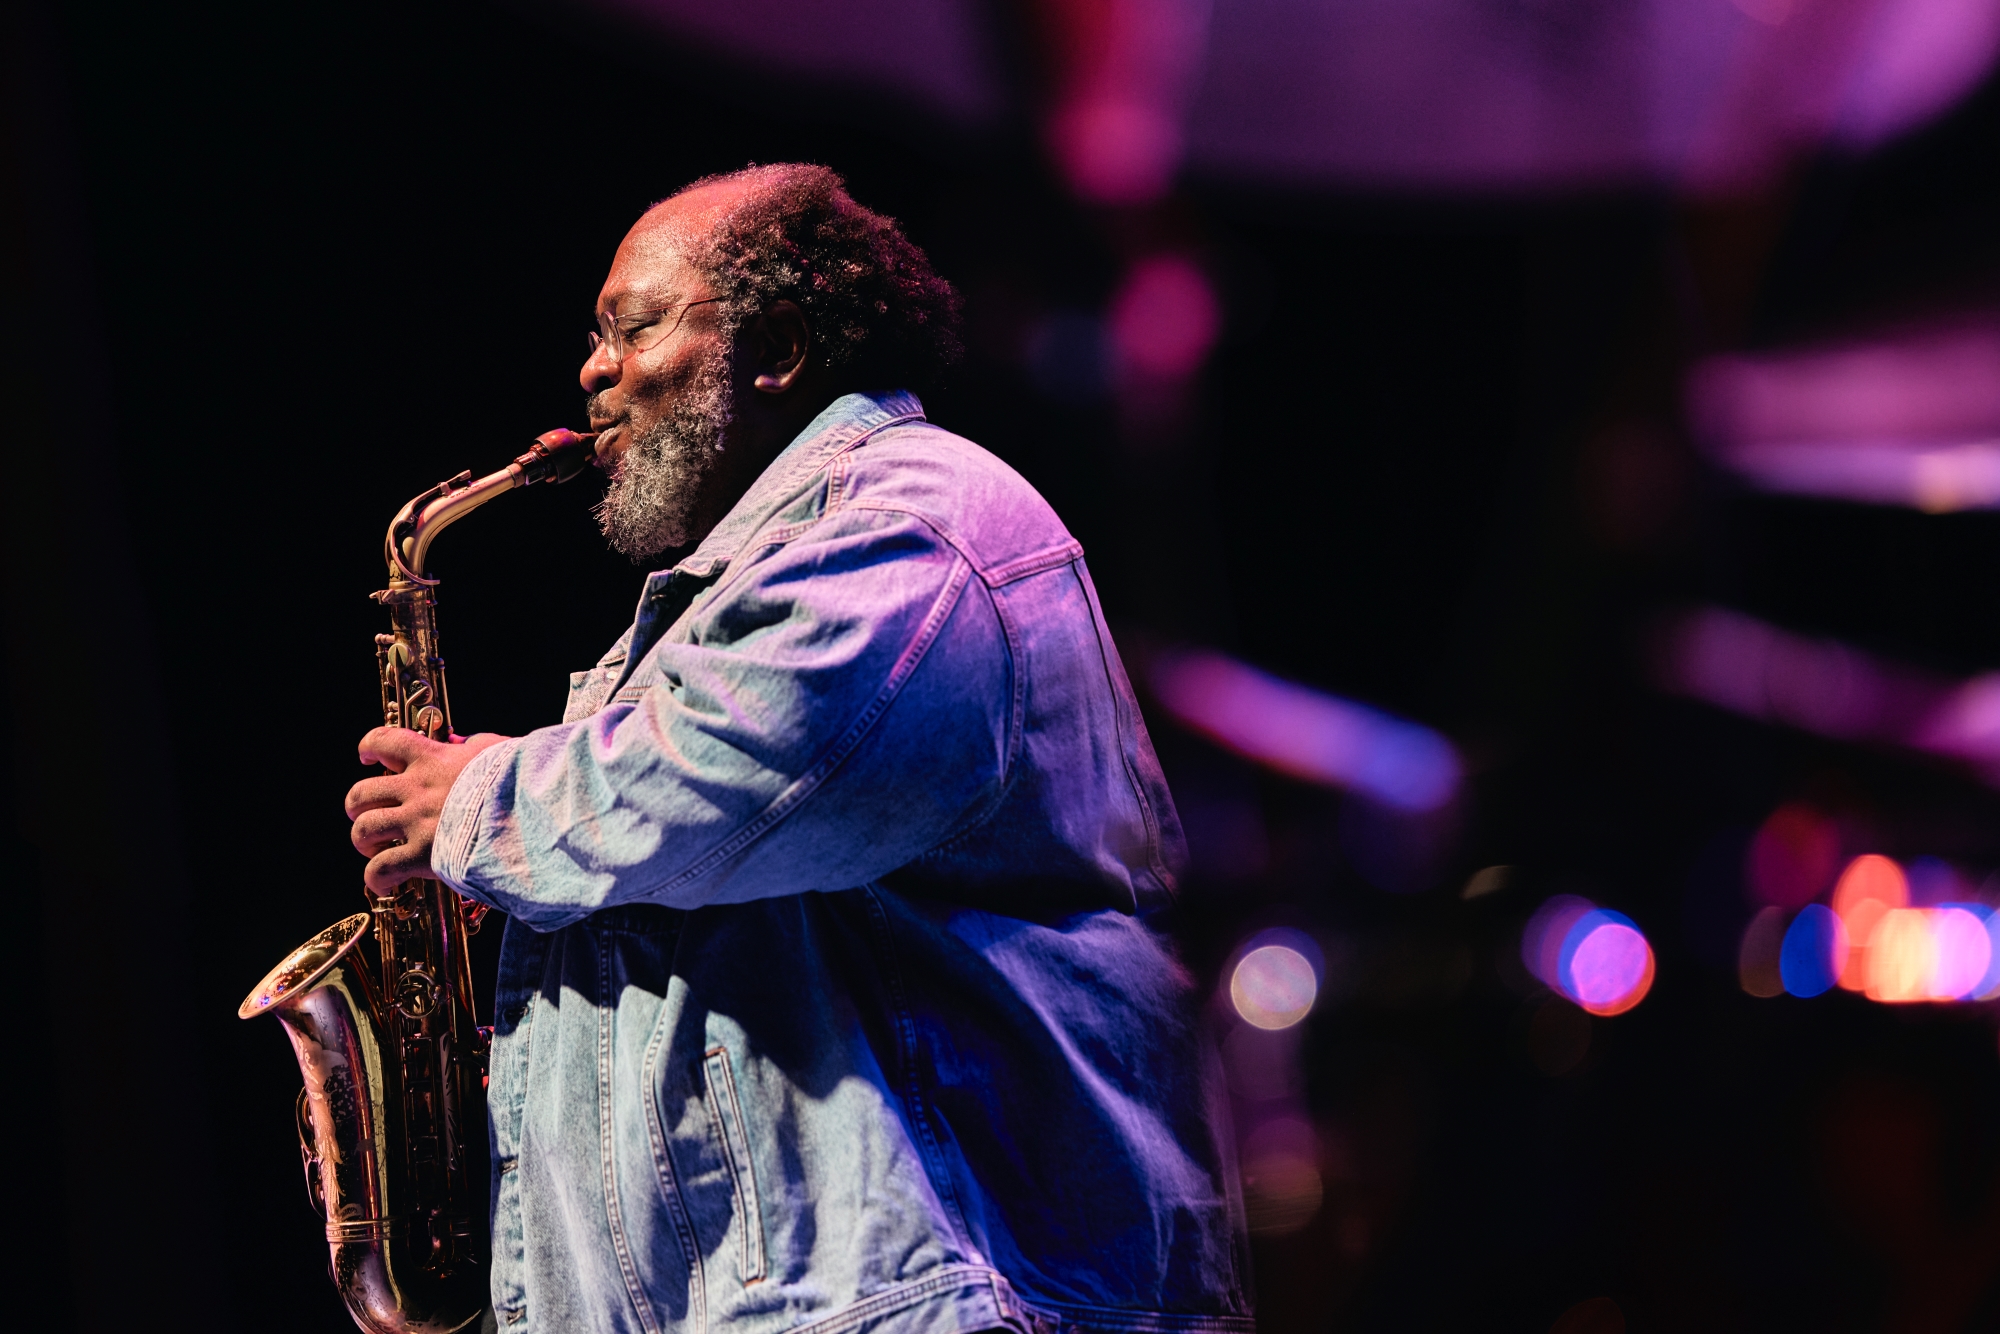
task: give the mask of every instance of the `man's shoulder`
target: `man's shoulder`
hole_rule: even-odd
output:
[[[976,443],[927,421],[900,422],[875,432],[843,456],[829,508],[904,512],[921,519],[965,554],[989,583],[1016,577],[1045,562],[1073,560],[1081,550],[1047,500],[1009,464]]]

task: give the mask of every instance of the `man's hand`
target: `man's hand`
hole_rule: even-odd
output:
[[[357,782],[347,795],[345,809],[353,824],[351,835],[355,847],[370,859],[363,876],[369,891],[386,895],[406,880],[431,876],[430,855],[442,806],[455,779],[476,754],[507,737],[484,733],[442,744],[406,728],[379,727],[362,737],[359,752],[362,764],[381,764],[391,772]]]

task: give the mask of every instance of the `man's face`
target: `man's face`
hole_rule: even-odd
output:
[[[621,244],[598,300],[597,313],[615,320],[638,341],[672,330],[643,351],[629,346],[621,363],[607,345],[597,348],[581,370],[599,465],[611,473],[612,483],[598,510],[601,527],[613,546],[637,561],[700,539],[728,507],[725,441],[734,410],[732,352],[717,303],[682,306],[716,294],[684,259],[677,239],[708,222],[699,209],[676,208],[677,200],[646,215]]]

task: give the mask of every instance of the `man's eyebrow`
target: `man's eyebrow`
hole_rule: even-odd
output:
[[[598,309],[619,318],[642,312],[648,312],[665,309],[681,304],[686,299],[676,287],[665,286],[650,292],[638,292],[629,288],[619,293],[607,303],[600,303]]]

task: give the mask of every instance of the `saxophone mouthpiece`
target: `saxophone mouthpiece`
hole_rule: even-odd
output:
[[[523,471],[518,485],[529,485],[545,481],[566,482],[578,475],[592,459],[596,433],[577,433],[562,427],[545,433],[538,437],[534,446],[514,462]]]

